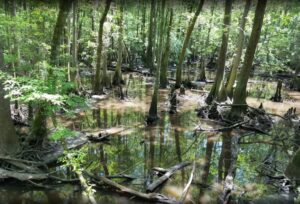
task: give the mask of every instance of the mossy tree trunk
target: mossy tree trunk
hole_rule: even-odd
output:
[[[55,93],[56,89],[56,80],[53,74],[53,67],[59,65],[59,49],[63,34],[67,18],[73,2],[73,0],[61,0],[59,7],[59,12],[54,30],[52,40],[50,58],[50,63],[51,67],[48,71],[48,80],[50,91],[50,93]],[[35,107],[35,111],[31,129],[31,139],[37,141],[41,143],[46,138],[47,134],[46,120],[47,118],[47,112],[44,104],[40,103]],[[55,125],[55,118],[53,114],[52,117]]]
[[[240,64],[243,49],[245,37],[245,26],[247,21],[247,17],[250,9],[251,7],[252,0],[246,0],[245,6],[244,8],[243,15],[240,21],[238,38],[237,40],[235,53],[230,72],[228,79],[225,86],[222,87],[220,93],[220,100],[224,100],[228,97],[232,98],[233,96],[233,87],[236,79],[238,68]]]
[[[120,86],[122,82],[122,74],[121,69],[123,58],[122,54],[123,52],[123,28],[124,30],[123,23],[123,7],[124,1],[122,0],[120,0],[120,6],[119,4],[120,9],[118,17],[118,24],[119,28],[118,33],[118,58],[115,72],[113,78],[113,85]]]
[[[196,12],[195,13],[193,17],[189,23],[189,25],[187,29],[183,45],[181,52],[179,56],[179,60],[177,65],[176,74],[176,82],[175,87],[179,89],[182,81],[182,67],[185,56],[193,30],[199,15],[201,11],[205,0],[199,0],[199,1]]]
[[[16,153],[20,150],[20,146],[19,141],[16,134],[11,117],[10,104],[9,100],[5,98],[5,93],[2,80],[0,80],[0,132],[1,130],[0,139],[0,155],[12,155]],[[4,71],[4,60],[2,42],[0,42],[0,70]]]
[[[246,111],[247,107],[245,106],[246,104],[246,98],[247,94],[246,92],[248,80],[249,79],[252,66],[254,58],[255,52],[260,36],[264,18],[265,11],[267,3],[267,0],[259,0],[257,4],[255,14],[253,26],[251,34],[245,55],[244,62],[243,66],[238,76],[238,80],[236,89],[234,90],[233,101],[233,105],[230,114],[232,118],[239,117],[240,117],[242,113]]]
[[[207,98],[206,97],[206,102],[207,104],[211,104],[214,99],[218,96],[221,86],[223,82],[225,69],[225,64],[227,51],[229,35],[230,26],[231,20],[232,0],[226,0],[225,3],[224,22],[224,23],[221,48],[220,48],[217,66],[217,70],[215,80],[210,92]]]
[[[169,19],[168,22],[168,27],[166,40],[165,45],[165,49],[163,53],[161,64],[161,68],[160,83],[160,88],[166,88],[168,84],[167,73],[169,63],[169,59],[171,43],[171,34],[173,22],[173,10],[171,7],[168,12]]]
[[[97,56],[96,59],[96,73],[95,77],[93,90],[94,94],[103,94],[103,87],[101,81],[101,79],[104,77],[101,77],[102,54],[103,46],[103,40],[104,24],[111,4],[111,0],[106,0],[104,12],[102,14],[99,25],[98,38]]]
[[[161,2],[160,15],[160,23],[159,30],[160,36],[159,34],[158,50],[158,54],[157,58],[158,58],[157,62],[156,75],[154,87],[154,90],[148,116],[147,121],[149,125],[158,119],[158,112],[157,108],[158,104],[158,95],[160,79],[160,73],[163,50],[162,47],[163,43],[164,31],[164,24],[165,12],[166,0],[162,0]]]
[[[50,64],[53,66],[58,66],[59,62],[58,58],[59,54],[60,43],[63,35],[65,24],[72,6],[73,0],[60,0],[59,5],[59,12],[54,29],[54,30],[52,38],[51,47],[50,60]]]

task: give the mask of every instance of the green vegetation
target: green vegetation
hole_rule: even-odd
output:
[[[83,203],[123,203],[125,198],[116,196],[122,192],[135,202],[162,202],[171,203],[189,201],[193,203],[234,203],[253,202],[299,200],[300,86],[300,5],[298,0],[283,1],[275,0],[212,1],[198,0],[153,0],[149,1],[139,0],[56,0],[50,1],[28,0],[0,0],[0,185],[5,184],[0,197],[0,203],[16,198],[24,183],[40,190],[51,203],[72,203],[74,198]],[[60,186],[62,192],[75,192],[72,196],[55,202],[47,189]],[[27,200],[12,200],[6,203],[44,203],[26,194]],[[156,191],[165,195],[149,194],[148,186],[156,183],[158,187]],[[153,167],[160,167],[157,172],[153,173]],[[39,194],[28,188],[32,195]],[[187,166],[181,165],[190,160]],[[17,185],[16,190],[10,186]],[[168,179],[170,173],[173,179]],[[283,196],[275,193],[282,192]],[[82,188],[76,189],[79,184]]]

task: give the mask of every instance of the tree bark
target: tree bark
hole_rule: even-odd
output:
[[[211,104],[214,99],[218,96],[220,89],[221,85],[223,82],[225,69],[225,65],[227,50],[228,45],[229,33],[231,21],[231,20],[232,0],[226,0],[225,3],[224,23],[223,31],[221,49],[220,47],[218,62],[217,67],[217,71],[214,83],[208,96],[206,99],[206,104]]]
[[[156,25],[155,24],[156,6],[156,0],[151,0],[151,1],[150,20],[148,34],[148,44],[146,52],[146,64],[147,68],[149,68],[152,73],[154,70],[154,47],[153,49],[155,42],[155,30]]]
[[[168,84],[167,73],[168,68],[170,51],[171,43],[171,35],[173,20],[173,10],[171,7],[169,10],[169,18],[168,25],[167,36],[165,45],[165,49],[162,58],[161,67],[160,84],[160,88],[166,88]]]
[[[79,37],[78,32],[79,12],[78,14],[79,2],[78,0],[74,0],[73,5],[73,37],[73,49],[72,56],[73,66],[76,70],[76,75],[75,79],[76,84],[77,92],[80,92],[81,91],[83,87],[82,86],[80,74],[80,68],[78,62],[78,51],[79,47],[78,38]]]
[[[3,85],[3,82],[0,78],[0,132],[1,130],[0,139],[0,155],[12,155],[16,153],[17,153],[20,148],[19,142],[13,124],[11,117],[10,104],[9,99],[5,98],[5,93]],[[2,44],[0,41],[0,69],[4,71],[4,61]]]
[[[221,90],[221,95],[222,93],[231,98],[233,97],[233,87],[236,79],[237,73],[238,68],[240,64],[242,54],[245,38],[245,26],[247,21],[247,17],[250,9],[251,7],[252,0],[246,0],[246,2],[242,18],[241,17],[239,28],[239,32],[235,54],[230,72],[230,74],[227,82],[225,86]],[[227,100],[225,99],[227,98],[224,99],[224,96],[220,95],[221,100]]]
[[[106,18],[107,15],[110,8],[111,2],[111,0],[106,0],[105,7],[104,11],[101,17],[99,26],[98,37],[97,57],[96,64],[96,73],[94,82],[94,86],[93,90],[94,94],[103,94],[103,87],[101,84],[101,67],[103,44],[103,39],[104,25]]]
[[[160,34],[159,38],[158,47],[157,65],[158,65],[156,69],[156,75],[155,79],[154,90],[148,116],[147,120],[148,124],[150,124],[158,119],[157,109],[158,99],[158,95],[160,80],[160,76],[162,57],[162,46],[163,42],[164,24],[164,17],[166,2],[166,0],[162,0],[161,5],[160,20],[161,18],[159,30]]]
[[[65,23],[72,5],[73,0],[60,0],[59,12],[55,26],[53,35],[52,40],[51,46],[50,63],[52,66],[56,66],[60,63],[58,63],[59,49],[61,40],[64,30]]]
[[[121,85],[122,81],[122,74],[121,69],[123,58],[122,54],[123,52],[123,7],[124,1],[122,0],[120,0],[120,4],[119,7],[120,7],[118,23],[119,28],[118,39],[118,58],[116,68],[113,79],[113,84],[117,86]]]
[[[254,58],[255,52],[260,36],[263,23],[264,16],[267,3],[267,0],[259,0],[257,4],[255,14],[253,26],[251,34],[245,55],[244,63],[242,68],[238,77],[238,81],[237,86],[234,92],[233,103],[233,105],[231,109],[231,113],[230,113],[232,118],[239,117],[240,117],[242,113],[246,111],[247,108],[248,107],[242,104],[246,104],[246,100],[247,92],[246,94],[247,85],[251,70]],[[243,106],[238,106],[241,104]]]
[[[175,86],[176,88],[180,88],[182,80],[182,67],[186,52],[193,30],[199,15],[201,11],[205,0],[199,0],[199,5],[198,3],[197,9],[193,17],[190,22],[188,27],[187,30],[183,45],[179,58],[179,60],[176,71],[176,82]]]

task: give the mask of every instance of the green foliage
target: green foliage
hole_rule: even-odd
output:
[[[54,132],[50,134],[49,138],[54,141],[64,139],[64,138],[76,136],[78,134],[75,132],[70,130],[70,129],[63,127],[57,127]]]
[[[50,94],[53,92],[46,81],[38,79],[34,79],[27,77],[22,77],[14,78],[0,71],[0,79],[4,79],[5,90],[7,91],[7,96],[12,100],[17,100],[21,102],[35,104],[41,104],[46,107],[49,112],[57,111],[55,110],[63,109],[68,112],[73,110],[79,107],[86,107],[85,99],[79,96],[72,94],[68,93],[70,89],[74,87],[73,83],[66,82],[62,82],[57,84],[60,90],[58,93]],[[57,75],[59,79],[59,74],[57,74]]]
[[[82,171],[82,166],[87,165],[87,150],[86,148],[82,148],[79,150],[65,150],[64,152],[64,156],[59,159],[63,164],[63,165],[67,167],[71,167],[75,172],[78,171]]]

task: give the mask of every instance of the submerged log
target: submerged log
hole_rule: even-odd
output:
[[[148,192],[154,192],[155,190],[156,189],[163,184],[177,171],[186,167],[187,166],[191,165],[191,162],[184,162],[179,164],[178,164],[168,169],[168,171],[162,176],[148,186],[146,190]]]
[[[161,194],[155,193],[151,193],[147,194],[140,192],[134,190],[119,184],[114,182],[109,179],[105,177],[96,177],[89,175],[93,178],[94,178],[96,184],[100,186],[102,186],[104,185],[100,182],[95,180],[99,180],[101,181],[107,185],[112,187],[119,191],[118,192],[127,194],[146,201],[162,203],[171,204],[181,203],[177,201],[167,197]]]

